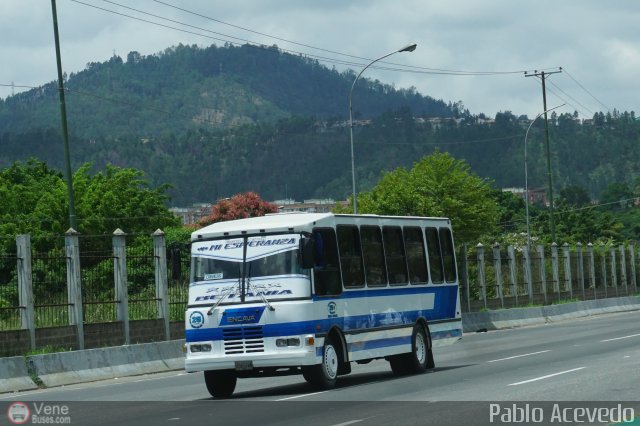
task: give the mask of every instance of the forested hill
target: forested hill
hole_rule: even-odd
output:
[[[282,52],[277,47],[233,46],[203,48],[180,45],[155,55],[143,56],[136,52],[130,52],[125,59],[115,56],[103,63],[89,63],[84,71],[68,75],[66,96],[70,131],[75,137],[88,138],[130,136],[152,137],[167,132],[179,134],[188,129],[201,128],[224,128],[240,124],[267,123],[291,116],[301,116],[322,118],[335,117],[345,118],[348,113],[348,94],[355,75],[352,71],[340,73],[311,59]],[[20,133],[59,126],[57,83],[51,83],[0,101],[0,132]],[[397,89],[376,81],[361,79],[356,89],[358,104],[354,112],[360,118],[372,118],[389,109],[408,107],[418,115],[448,117],[454,114],[454,106],[419,94],[413,89]]]
[[[347,124],[348,94],[355,75],[352,71],[340,73],[305,58],[280,52],[277,48],[177,46],[160,54],[143,57],[132,51],[125,60],[115,56],[105,63],[91,63],[84,71],[68,76],[67,93],[72,169],[90,161],[96,170],[103,170],[106,164],[141,169],[153,186],[169,183],[172,206],[209,202],[244,191],[257,191],[265,199],[325,197],[344,199],[351,194],[350,138]],[[524,135],[530,121],[506,111],[491,118],[459,110],[459,105],[434,100],[411,89],[397,89],[379,82],[363,79],[358,82],[355,137],[355,161],[359,191],[375,186],[382,171],[409,166],[438,148],[468,162],[476,175],[493,180],[496,187],[524,187]],[[615,199],[629,198],[640,191],[640,122],[633,113],[613,111],[583,122],[571,114],[552,115],[549,119],[552,167],[556,194],[567,188],[579,188],[596,200],[613,183],[623,188]],[[34,157],[47,162],[51,168],[64,169],[57,86],[53,83],[0,101],[0,168]],[[547,180],[546,156],[543,147],[543,120],[535,122],[528,137],[528,186],[545,188]]]

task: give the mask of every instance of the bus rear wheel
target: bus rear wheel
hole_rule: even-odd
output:
[[[204,372],[205,383],[208,391],[213,398],[225,399],[231,397],[235,389],[237,381],[237,376],[234,370],[215,370]]]
[[[327,337],[324,344],[322,361],[321,364],[309,366],[304,366],[302,369],[302,373],[305,380],[318,389],[330,389],[335,387],[338,374],[338,370],[340,362],[339,358],[339,354],[332,340]]]
[[[417,324],[413,327],[411,352],[404,354],[394,356],[389,358],[390,365],[393,373],[397,375],[416,374],[422,373],[433,366],[433,357],[428,338],[424,329],[421,325]]]

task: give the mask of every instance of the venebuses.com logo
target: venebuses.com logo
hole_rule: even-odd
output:
[[[64,404],[54,404],[42,402],[30,402],[31,406],[23,402],[14,402],[7,408],[7,418],[11,424],[23,425],[28,423],[33,424],[71,424],[71,418],[69,406]]]
[[[27,423],[31,415],[29,407],[26,403],[20,402],[15,402],[10,404],[7,411],[7,416],[10,422],[14,424],[23,424]]]

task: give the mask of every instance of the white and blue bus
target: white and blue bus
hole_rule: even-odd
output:
[[[351,372],[351,362],[364,363],[377,359],[386,359],[395,374],[419,373],[434,367],[432,346],[457,341],[462,334],[458,280],[451,224],[447,218],[406,217],[320,213],[290,213],[215,223],[192,233],[191,279],[185,327],[186,343],[186,372],[204,371],[206,388],[215,398],[227,398],[233,394],[238,378],[299,374],[318,388],[332,388],[338,376]]]

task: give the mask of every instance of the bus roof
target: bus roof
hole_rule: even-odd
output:
[[[385,222],[396,220],[426,220],[450,222],[448,218],[424,217],[411,217],[343,214],[323,213],[277,213],[259,217],[248,218],[215,223],[195,231],[191,235],[192,241],[224,237],[227,236],[231,237],[246,234],[280,233],[310,231],[315,226],[333,226],[336,222],[353,221],[360,223],[381,220]]]

